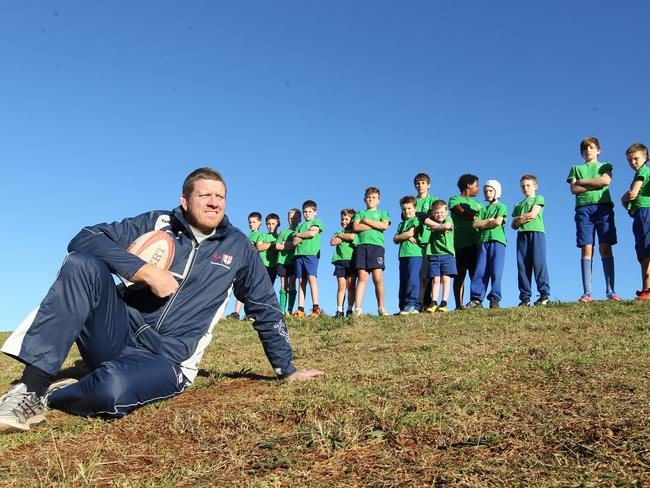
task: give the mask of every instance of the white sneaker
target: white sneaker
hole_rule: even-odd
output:
[[[378,313],[377,311],[378,316],[387,316],[390,314],[384,309],[386,308],[378,308]]]
[[[364,314],[363,313],[361,308],[355,308],[353,311],[353,316],[356,317],[360,317]]]
[[[0,433],[4,433],[29,430],[32,425],[36,425],[45,421],[45,413],[47,409],[44,397],[32,392],[27,392],[27,386],[23,383],[18,383],[7,391],[7,393],[0,398]]]

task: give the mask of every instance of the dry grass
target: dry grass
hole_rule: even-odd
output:
[[[645,486],[650,482],[650,307],[643,303],[557,304],[546,308],[469,311],[445,315],[379,318],[369,317],[344,322],[326,318],[289,323],[299,365],[326,369],[327,380],[300,384],[271,381],[271,373],[253,329],[248,324],[224,320],[202,365],[204,369],[194,388],[167,402],[147,406],[119,421],[87,420],[53,411],[46,424],[28,433],[0,437],[0,484],[12,486],[204,486],[442,486]],[[6,384],[19,375],[20,366],[6,358],[0,358],[0,383]]]

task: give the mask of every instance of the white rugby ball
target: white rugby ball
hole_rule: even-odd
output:
[[[169,270],[173,260],[175,248],[173,238],[168,233],[159,230],[146,233],[142,235],[132,242],[126,250],[139,257],[148,263],[153,265],[160,269]]]

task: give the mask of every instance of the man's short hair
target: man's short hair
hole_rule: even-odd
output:
[[[312,208],[315,212],[317,209],[317,205],[315,201],[311,200],[306,200],[302,205],[302,209],[305,210],[305,208]]]
[[[265,221],[267,222],[270,220],[274,219],[279,223],[280,223],[280,219],[278,215],[275,213],[270,213],[266,216]]]
[[[444,207],[446,208],[447,207],[447,203],[443,200],[439,199],[434,201],[431,207],[432,210],[437,208]]]
[[[354,217],[354,216],[356,212],[354,209],[350,208],[345,208],[341,210],[340,214],[343,216],[348,215],[346,216]]]
[[[410,204],[414,206],[416,206],[416,201],[417,203],[416,197],[409,195],[408,195],[401,198],[399,204],[400,202],[400,207],[401,207],[406,204]]]
[[[467,189],[467,187],[473,184],[478,181],[478,176],[471,174],[463,174],[463,175],[459,177],[457,184],[458,188],[462,192]]]
[[[648,149],[644,144],[640,143],[637,143],[630,145],[628,149],[626,151],[626,156],[628,156],[634,152],[640,151],[645,153],[646,161],[648,158]]]
[[[252,212],[248,215],[248,219],[254,218],[260,221],[262,220],[262,216],[260,212]]]
[[[418,173],[414,178],[413,182],[414,186],[418,181],[423,180],[427,182],[427,184],[430,184],[431,182],[429,175],[425,173]]]
[[[527,175],[523,175],[520,179],[520,183],[521,182],[525,180],[529,180],[533,181],[536,184],[538,184],[538,181],[536,176],[528,174],[525,174]]]
[[[203,179],[220,181],[226,188],[226,184],[221,173],[209,167],[202,167],[191,172],[186,178],[183,183],[182,190],[182,194],[188,197],[191,193],[193,191],[195,182]]]
[[[364,198],[371,194],[376,194],[380,196],[381,198],[381,194],[379,188],[375,187],[367,187],[364,194]]]
[[[593,144],[600,150],[601,148],[599,142],[597,138],[592,136],[588,136],[583,139],[580,143],[580,154],[582,155],[589,145],[589,144]]]

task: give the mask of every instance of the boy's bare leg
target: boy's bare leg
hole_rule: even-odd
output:
[[[242,310],[243,303],[237,300],[236,302],[235,309],[235,313],[239,315],[241,312],[241,308]]]
[[[345,277],[337,277],[337,308],[342,308],[344,304],[345,295],[346,289],[346,285],[347,285]]]
[[[464,281],[467,274],[467,269],[463,268],[458,268],[458,275],[454,278],[453,285],[453,290],[456,307],[457,309],[462,308],[463,303],[464,285]]]
[[[591,260],[593,255],[593,245],[586,244],[588,245],[583,245],[581,248],[581,259],[586,259]]]
[[[650,290],[650,258],[643,258],[641,262],[640,261],[643,287],[642,291]]]
[[[319,292],[318,288],[317,277],[312,275],[308,275],[308,281],[310,288],[312,300],[312,305],[316,305],[319,304]],[[306,284],[305,286],[305,294],[306,292]]]
[[[384,296],[385,294],[383,278],[383,269],[372,269],[372,275],[373,281],[375,288],[375,292],[378,308],[384,309]]]
[[[307,283],[307,279],[300,277],[299,282],[298,305],[298,306],[304,308],[305,303],[306,291]]]
[[[432,292],[431,296],[432,302],[437,302],[438,297],[439,293],[440,285],[441,279],[440,281],[440,276],[433,277]]]
[[[350,309],[354,308],[355,304],[355,298],[356,280],[354,276],[349,276],[345,278],[347,283],[347,288],[348,308]]]
[[[442,286],[442,299],[443,301],[447,301],[449,297],[450,291],[451,278],[447,275],[443,275],[441,278]]]
[[[366,285],[369,277],[368,271],[359,269],[358,272],[358,279],[356,288],[355,293],[355,308],[361,309],[364,296],[365,292]]]
[[[608,257],[613,255],[612,247],[611,244],[606,243],[602,243],[600,244],[599,245],[599,250],[601,257]]]

